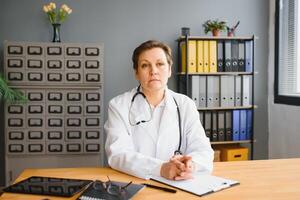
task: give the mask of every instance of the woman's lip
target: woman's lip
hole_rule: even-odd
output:
[[[151,79],[150,82],[155,81],[161,81],[158,79]]]

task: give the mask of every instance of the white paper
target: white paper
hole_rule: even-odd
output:
[[[239,184],[239,182],[234,180],[222,178],[222,177],[213,176],[208,174],[198,173],[194,173],[193,175],[193,179],[184,180],[172,181],[174,180],[169,180],[159,176],[155,176],[150,179],[169,185],[200,196],[210,193],[218,191],[229,187],[234,185]]]

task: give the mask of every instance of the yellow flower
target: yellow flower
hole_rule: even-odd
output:
[[[50,2],[49,5],[50,8],[51,6],[51,10],[57,9],[56,8],[56,4],[52,2]]]
[[[48,13],[49,11],[48,7],[49,6],[45,5],[43,7],[44,12]]]
[[[71,14],[72,13],[72,9],[70,8],[65,4],[63,4],[57,12],[56,8],[56,4],[52,2],[50,2],[47,6],[47,4],[43,6],[43,10],[46,14],[47,13],[49,19],[52,24],[57,23],[61,23],[66,19],[67,15]]]

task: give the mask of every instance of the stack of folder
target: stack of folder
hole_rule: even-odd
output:
[[[253,130],[252,120],[253,110],[249,109],[250,110],[238,110],[222,111],[224,110],[218,111],[200,111],[200,119],[203,126],[205,130],[206,135],[212,142],[219,141],[234,141],[249,140],[252,138]]]
[[[191,98],[195,101],[197,108],[216,108],[220,107],[224,108],[239,107],[243,106],[248,107],[252,105],[252,75],[224,75],[220,76],[205,75],[201,76],[191,76]]]
[[[228,40],[202,40],[190,39],[188,41],[188,45],[186,45],[186,42],[181,42],[181,72],[196,73],[205,73],[228,72],[253,72],[253,41],[251,40],[234,39]],[[186,54],[186,50],[188,50],[188,59]],[[188,49],[185,47],[188,46]]]

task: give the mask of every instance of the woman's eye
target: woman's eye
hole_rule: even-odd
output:
[[[165,64],[161,62],[161,63],[156,64],[159,66],[164,66]]]
[[[145,68],[149,65],[147,64],[142,64],[141,67],[143,68]]]

